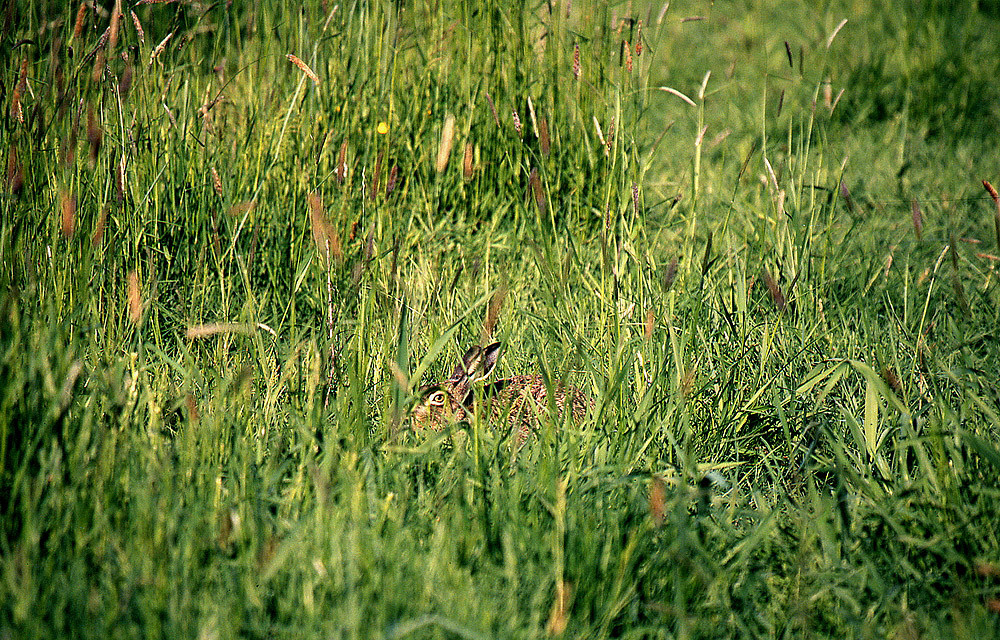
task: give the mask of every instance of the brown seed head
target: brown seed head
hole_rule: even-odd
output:
[[[110,204],[105,204],[100,210],[94,233],[92,237],[92,246],[97,247],[101,245],[105,231],[107,216],[110,210]]]
[[[658,475],[654,475],[650,483],[649,502],[649,506],[650,514],[656,527],[662,526],[665,519],[666,504],[666,485],[664,479]]]
[[[455,133],[455,117],[449,113],[445,119],[442,129],[439,144],[435,166],[436,172],[440,174],[446,169],[450,155]]]
[[[786,308],[786,299],[779,286],[766,268],[764,268],[762,275],[772,300],[778,309],[782,311]]]
[[[75,216],[76,201],[74,196],[66,191],[61,191],[60,196],[61,224],[62,234],[64,238],[68,238],[72,236],[74,232],[76,223]]]
[[[215,167],[213,165],[210,169],[214,189],[217,194],[220,198],[224,198],[224,194],[221,179]]]
[[[140,285],[138,276],[136,270],[131,270],[128,275],[127,294],[128,310],[129,318],[135,326],[139,326],[142,316],[142,306]]]
[[[122,10],[121,5],[121,0],[115,0],[111,16],[111,20],[109,30],[108,51],[113,52],[117,44],[119,32],[121,14]]]
[[[538,133],[541,150],[544,157],[548,157],[550,150],[550,138],[547,120],[543,115],[538,121],[539,127]]]
[[[463,165],[463,176],[466,181],[470,180],[473,176],[473,171],[474,169],[473,164],[474,148],[472,142],[466,142],[464,150]]]
[[[130,11],[131,17],[139,39],[141,45],[144,45],[144,31],[140,22],[137,16],[134,11]]]
[[[18,155],[17,147],[12,144],[8,149],[8,158],[6,174],[6,178],[8,189],[15,195],[19,195],[23,188],[24,179],[23,170]]]
[[[391,169],[387,180],[385,192],[387,198],[397,187],[399,180],[399,176],[398,165],[393,165]]]
[[[87,138],[89,146],[89,159],[92,164],[96,162],[102,144],[103,136],[103,132],[97,120],[97,117],[92,106],[88,106],[87,127]]]
[[[311,193],[308,198],[310,210],[310,220],[314,239],[319,253],[328,261],[331,255],[338,260],[342,260],[343,256],[339,235],[326,218],[321,198],[315,193]]]
[[[81,2],[77,12],[72,38],[74,40],[80,37],[82,34],[85,22],[87,10],[87,2]]]
[[[346,178],[347,172],[346,155],[347,157],[348,141],[345,139],[342,144],[339,151],[335,175],[338,183],[342,184]]]
[[[303,61],[293,54],[286,54],[286,58],[296,66],[309,78],[314,81],[315,86],[319,84],[320,80],[316,73]]]

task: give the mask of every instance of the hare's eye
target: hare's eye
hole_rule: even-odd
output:
[[[437,391],[430,395],[428,400],[429,404],[437,406],[443,406],[445,399],[445,391]]]

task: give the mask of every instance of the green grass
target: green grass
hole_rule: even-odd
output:
[[[667,8],[634,4],[311,3],[301,10],[279,2],[125,5],[115,48],[96,53],[114,7],[87,8],[78,34],[76,8],[45,1],[5,5],[0,33],[3,177],[0,263],[0,637],[291,637],[442,638],[546,637],[997,638],[1000,601],[1000,367],[997,209],[980,182],[1000,183],[996,133],[1000,122],[1000,17],[995,2],[881,4],[835,0],[823,4],[674,2]],[[506,345],[499,376],[534,372],[581,387],[595,402],[584,423],[545,422],[530,445],[511,456],[513,434],[472,423],[465,436],[413,433],[405,417],[416,385],[445,377],[466,347],[482,340],[490,298],[508,291],[491,337]],[[446,164],[440,148],[448,116],[456,123]],[[299,57],[321,80],[314,84],[285,54]],[[223,322],[211,336],[188,334]]]

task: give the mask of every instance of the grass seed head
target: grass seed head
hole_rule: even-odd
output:
[[[248,201],[244,201],[236,204],[229,208],[228,213],[229,217],[235,218],[255,209],[256,207],[256,202],[252,200]]]
[[[676,277],[678,265],[678,258],[673,258],[669,264],[664,274],[662,282],[663,290],[665,293],[670,290]]]
[[[532,168],[529,177],[529,181],[532,193],[540,216],[544,216],[547,209],[547,205],[543,188],[540,179],[537,168]]]
[[[119,203],[124,202],[126,193],[125,168],[126,170],[126,157],[123,153],[119,162],[116,166],[115,181],[117,199]]]
[[[102,145],[103,137],[103,132],[98,122],[96,114],[92,106],[88,106],[87,125],[87,137],[89,148],[89,160],[92,165],[96,162]]]
[[[436,172],[440,174],[446,169],[449,160],[455,133],[455,118],[453,114],[448,114],[445,119],[442,129],[437,154],[435,166]]]
[[[314,82],[314,86],[320,84],[320,79],[318,76],[306,63],[296,56],[292,54],[286,54],[286,58],[293,64],[299,68],[304,74]]]
[[[20,194],[23,188],[24,180],[24,176],[22,166],[18,154],[17,147],[12,144],[8,149],[8,157],[6,173],[6,181],[9,191],[16,196]]]
[[[574,48],[572,68],[572,72],[575,79],[579,80],[581,73],[581,68],[580,51],[579,44],[574,44]]]
[[[339,236],[336,231],[326,218],[321,198],[315,192],[307,196],[310,210],[310,219],[313,237],[317,247],[317,251],[329,262],[331,255],[339,261],[343,258],[342,248]]]
[[[95,226],[95,230],[91,240],[92,246],[97,247],[102,244],[106,226],[107,218],[110,209],[110,205],[106,203],[101,209],[99,213],[97,222]]]
[[[60,194],[61,226],[62,234],[64,238],[68,238],[72,236],[75,230],[76,222],[75,212],[76,210],[76,201],[74,195],[63,190]]]
[[[149,65],[150,67],[156,61],[163,52],[174,35],[174,32],[171,32],[166,35],[150,54]]]
[[[385,191],[386,198],[387,197],[392,194],[398,185],[399,181],[399,170],[398,165],[393,165],[390,171],[387,181]]]
[[[666,509],[666,484],[663,478],[658,475],[654,475],[651,480],[649,494],[649,511],[655,525],[658,527],[663,525],[665,519]]]
[[[86,19],[88,3],[85,1],[80,3],[76,16],[74,28],[72,35],[72,40],[78,39],[82,34]]]
[[[520,136],[522,132],[522,127],[521,120],[518,113],[516,109],[512,109],[512,116],[515,129],[516,133]]]
[[[483,340],[484,342],[493,337],[494,333],[500,314],[504,302],[509,290],[507,287],[502,285],[495,291],[490,300],[483,326]]]
[[[771,298],[777,308],[781,311],[785,310],[786,306],[786,299],[778,284],[765,267],[763,270],[763,277],[765,284],[767,287]]]
[[[499,130],[501,129],[501,125],[495,105],[493,100],[488,91],[484,93],[488,105],[494,118],[496,124]]]
[[[473,164],[474,154],[474,145],[470,142],[466,142],[464,149],[463,166],[463,176],[466,181],[471,180],[474,174],[474,168]]]
[[[224,198],[224,194],[221,179],[215,167],[213,165],[210,169],[212,179],[213,187],[215,191],[220,198]]]
[[[108,51],[113,52],[117,44],[119,35],[120,21],[122,11],[121,4],[121,0],[115,0],[112,11],[109,29]]]
[[[346,162],[348,146],[348,142],[346,138],[340,147],[335,174],[338,184],[341,184],[345,181],[347,173],[347,162]]]
[[[142,305],[140,284],[137,272],[134,269],[129,272],[127,280],[127,294],[128,314],[129,318],[134,325],[139,326],[142,316]]]
[[[538,121],[539,128],[538,129],[538,134],[541,150],[544,157],[548,157],[550,152],[551,144],[547,120],[543,115]]]
[[[126,100],[131,89],[133,78],[133,66],[129,60],[126,65],[119,79],[118,88],[118,92],[122,99],[122,100]]]
[[[144,46],[144,31],[140,22],[137,16],[134,11],[130,11],[131,16],[140,44]]]

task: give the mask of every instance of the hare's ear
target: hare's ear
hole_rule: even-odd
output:
[[[475,381],[479,381],[489,377],[496,365],[500,354],[500,342],[495,342],[483,348],[479,349],[478,360],[476,364],[476,370],[474,374],[470,371],[470,377]]]

